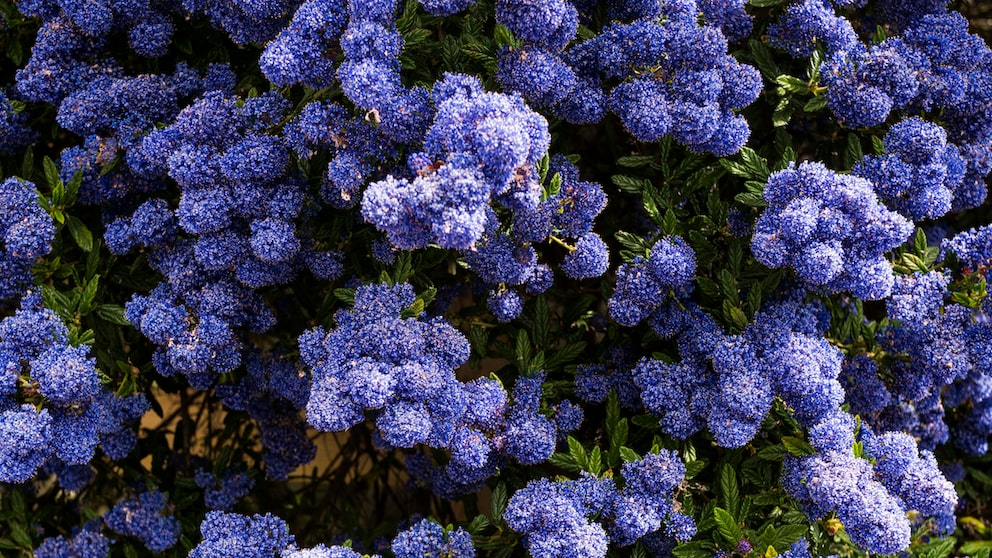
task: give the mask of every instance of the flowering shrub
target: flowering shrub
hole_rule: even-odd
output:
[[[0,554],[45,557],[469,558],[742,557],[990,555],[992,479],[987,472],[992,421],[992,221],[986,200],[992,161],[992,50],[966,16],[980,16],[981,2],[898,0],[0,0]]]

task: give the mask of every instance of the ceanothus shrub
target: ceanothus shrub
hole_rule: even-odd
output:
[[[992,53],[979,2],[920,0],[182,0],[24,0],[0,3],[0,468],[0,547],[5,556],[305,558],[581,558],[983,555],[992,495],[986,472],[992,424],[992,234],[986,199],[992,163]]]

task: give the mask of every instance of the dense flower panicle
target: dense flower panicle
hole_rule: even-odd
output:
[[[28,112],[21,110],[13,104],[4,92],[0,89],[0,155],[11,155],[16,151],[30,144],[35,139],[35,134],[27,124]]]
[[[966,267],[974,269],[980,266],[989,266],[992,262],[992,225],[969,229],[943,241],[940,246],[942,256],[946,257],[948,253],[953,253],[956,259]]]
[[[821,68],[828,105],[842,125],[854,128],[882,124],[895,109],[919,114],[941,109],[948,140],[958,147],[960,158],[948,150],[934,157],[933,163],[947,165],[946,176],[920,176],[929,187],[917,190],[926,193],[916,205],[907,207],[909,212],[929,217],[946,212],[947,194],[936,185],[942,181],[953,196],[951,207],[955,211],[981,204],[988,192],[983,180],[990,170],[987,146],[976,147],[992,134],[992,113],[989,108],[989,83],[992,78],[986,61],[990,55],[989,47],[978,37],[968,33],[967,22],[960,14],[943,13],[943,6],[934,10],[918,5],[921,11],[913,13],[913,21],[894,22],[898,26],[906,24],[903,35],[889,38],[877,45],[836,52],[830,55]],[[924,126],[923,122],[911,121],[900,130],[894,127],[894,133],[934,133],[910,128]],[[923,164],[918,155],[908,155],[910,163]],[[886,151],[899,150],[898,141]],[[889,197],[899,195],[898,191],[885,194]],[[896,188],[907,189],[901,183]]]
[[[135,537],[141,540],[150,551],[161,552],[175,545],[180,535],[179,519],[171,515],[164,515],[169,505],[165,495],[157,490],[152,490],[140,494],[133,498],[122,501],[112,508],[104,517],[104,521],[108,528],[120,534]]]
[[[681,237],[666,237],[656,242],[651,248],[647,259],[638,258],[628,264],[621,265],[617,272],[617,281],[616,290],[609,300],[609,314],[618,324],[630,327],[645,319],[663,304],[667,296],[668,291],[687,287],[690,282],[694,280],[696,265],[695,253]]]
[[[200,526],[203,539],[189,554],[190,558],[233,558],[237,557],[256,558],[273,558],[281,556],[282,552],[295,548],[295,537],[289,533],[288,527],[284,521],[270,514],[261,515],[257,514],[250,517],[218,511],[209,511]]]
[[[50,450],[51,436],[51,416],[45,408],[40,413],[30,405],[25,404],[18,409],[8,409],[0,413],[0,438],[3,448],[0,454],[0,479],[8,483],[24,482],[33,477],[46,458]]]
[[[401,318],[400,312],[414,301],[412,287],[405,284],[392,287],[384,285],[362,286],[356,292],[354,309],[336,314],[338,327],[333,331],[312,330],[300,338],[304,361],[313,371],[313,383],[307,408],[308,421],[320,430],[346,430],[364,419],[364,409],[382,409],[376,419],[384,440],[397,447],[409,447],[426,442],[433,435],[431,446],[445,447],[454,433],[446,431],[446,422],[457,423],[465,413],[466,406],[464,389],[452,371],[468,358],[468,341],[443,321],[428,321],[421,317]]]
[[[753,18],[745,10],[745,0],[698,0],[699,7],[707,24],[719,27],[730,43],[736,43],[748,37],[751,33],[753,25]]]
[[[851,170],[853,174],[870,180],[875,186],[875,191],[888,206],[912,219],[934,219],[942,216],[951,210],[954,193],[965,176],[966,164],[957,147],[947,143],[945,129],[916,117],[904,120],[891,127],[884,140],[886,154],[882,156],[868,155]]]
[[[514,290],[499,289],[490,291],[487,301],[487,305],[490,310],[497,319],[502,322],[507,322],[511,321],[519,316],[523,309],[523,302],[520,296]]]
[[[859,298],[873,300],[884,298],[890,294],[893,282],[891,267],[884,257],[885,253],[901,244],[912,232],[911,224],[899,214],[889,211],[879,203],[870,182],[854,176],[836,174],[819,163],[807,162],[770,175],[763,197],[770,205],[757,221],[751,247],[756,259],[764,265],[774,268],[788,266],[793,268],[806,284],[830,292],[850,291]]]
[[[858,37],[850,22],[834,13],[833,9],[823,0],[805,0],[789,6],[779,20],[770,26],[768,32],[771,44],[788,52],[794,57],[803,58],[810,56],[819,44],[828,52],[847,51],[860,46]]]
[[[46,538],[39,547],[34,550],[34,557],[39,558],[62,558],[69,556],[76,558],[106,558],[110,553],[111,540],[102,533],[98,521],[91,521],[78,530],[74,530],[72,537],[68,539],[62,536],[58,536]]]
[[[4,427],[24,430],[6,437],[10,446],[4,455],[15,461],[3,463],[3,479],[7,482],[23,482],[33,477],[42,465],[48,470],[88,464],[99,445],[110,458],[121,459],[133,448],[136,437],[129,425],[141,417],[148,408],[144,396],[139,394],[123,398],[103,388],[95,364],[86,347],[73,347],[68,344],[69,331],[54,312],[43,307],[41,297],[35,293],[29,293],[21,299],[21,307],[15,314],[0,321],[0,368],[7,371],[0,393],[0,409],[4,409]],[[18,396],[17,382],[29,384],[34,394],[23,392]],[[26,401],[36,402],[41,409],[37,409]]]
[[[662,429],[674,438],[685,439],[707,426],[722,447],[742,447],[755,436],[775,397],[780,397],[792,408],[801,425],[811,426],[836,411],[843,401],[844,393],[838,378],[843,356],[822,337],[827,326],[816,316],[823,308],[787,299],[765,306],[740,336],[727,336],[709,316],[696,308],[673,311],[665,307],[657,313],[666,329],[657,328],[660,335],[677,337],[681,361],[671,364],[651,358],[642,359],[634,369],[633,375],[646,409],[658,416]]]
[[[0,277],[0,299],[10,299],[20,294],[24,288],[31,284],[31,267],[36,259],[48,253],[55,236],[55,225],[53,220],[38,203],[34,184],[11,177],[0,183],[0,268],[4,272]]]
[[[578,13],[574,5],[566,0],[497,0],[495,10],[496,20],[507,27],[516,37],[529,44],[555,51],[559,51],[574,38],[578,24]]]
[[[451,558],[474,558],[475,552],[471,535],[461,528],[447,533],[443,527],[432,521],[424,519],[405,530],[399,532],[392,542],[391,549],[396,558],[417,558],[425,556],[445,556]]]
[[[905,549],[910,543],[910,525],[905,515],[906,511],[898,497],[891,494],[873,478],[872,466],[868,461],[854,456],[850,451],[829,451],[801,458],[787,458],[783,482],[789,493],[803,505],[811,518],[819,518],[833,511],[845,526],[845,530],[856,544],[872,552],[891,553]]]
[[[340,36],[345,26],[345,2],[341,0],[307,0],[298,7],[289,23],[266,47],[259,58],[259,66],[264,75],[273,83],[280,86],[287,86],[299,83],[318,89],[332,84],[334,79],[334,68],[325,53]]]
[[[623,465],[622,474],[626,484],[622,490],[610,479],[598,479],[585,473],[578,479],[553,483],[545,479],[534,480],[513,495],[504,514],[507,523],[516,531],[523,533],[525,546],[534,558],[577,556],[601,558],[605,556],[608,542],[627,547],[645,536],[664,528],[663,523],[682,541],[689,539],[696,530],[692,519],[675,511],[672,499],[675,491],[684,480],[685,470],[683,463],[673,452],[663,450]]]
[[[204,499],[208,509],[225,511],[230,510],[237,502],[241,498],[249,493],[254,484],[254,480],[242,471],[229,470],[220,478],[208,471],[199,468],[194,476],[197,486],[204,489]]]

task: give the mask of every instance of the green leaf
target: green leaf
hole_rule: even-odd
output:
[[[790,0],[749,0],[749,5],[756,7],[772,7],[780,5],[785,3]]]
[[[774,80],[778,85],[790,93],[801,94],[810,93],[809,83],[805,80],[793,76],[785,75],[780,75]]]
[[[561,452],[553,454],[548,460],[547,463],[555,467],[561,468],[573,473],[578,473],[584,469],[578,465],[570,455]]]
[[[727,511],[722,508],[718,507],[714,509],[714,519],[717,525],[717,529],[720,534],[726,541],[732,545],[736,545],[742,539],[743,535],[739,526],[735,518]]]
[[[827,100],[825,96],[819,95],[811,98],[804,104],[803,110],[808,113],[822,110],[827,107]]]
[[[619,450],[620,455],[624,462],[632,462],[637,461],[641,459],[640,455],[630,448],[625,446],[621,446]]]
[[[502,521],[502,515],[506,508],[508,501],[507,489],[505,483],[501,482],[492,490],[490,506],[491,515],[494,522],[499,523]]]
[[[872,136],[872,142],[874,151],[878,155],[882,155],[886,153],[884,142],[882,139],[877,136]]]
[[[808,525],[804,524],[784,524],[777,527],[776,534],[774,541],[769,544],[776,548],[788,548],[794,543],[802,539],[805,534],[808,530]]]
[[[588,464],[588,457],[586,451],[580,442],[571,436],[567,436],[567,443],[569,447],[569,454],[578,466],[583,469],[586,469]]]
[[[26,506],[23,495],[19,489],[15,487],[8,492],[10,500],[10,508],[15,517],[19,517],[20,518],[25,517],[26,510]]]
[[[785,103],[781,105],[773,112],[772,121],[773,126],[778,127],[786,126],[790,122],[794,112],[794,107],[789,103]]]
[[[617,159],[617,163],[619,166],[631,168],[637,168],[649,165],[655,160],[655,156],[651,155],[630,155],[628,156],[624,156]]]
[[[678,222],[677,218],[673,210],[670,207],[666,212],[662,221],[661,226],[662,232],[666,235],[672,235],[676,233]]]
[[[844,160],[845,168],[850,169],[857,163],[862,160],[864,156],[860,137],[855,133],[849,133],[847,139],[847,146],[845,151]]]
[[[707,462],[704,460],[697,460],[695,461],[687,462],[685,465],[686,471],[685,475],[686,479],[691,479],[698,475],[707,466]]]
[[[811,455],[816,453],[813,447],[808,442],[801,438],[792,436],[783,436],[782,442],[786,450],[791,454],[798,457],[806,455]]]
[[[397,256],[393,276],[392,276],[394,284],[404,283],[413,275],[413,271],[412,253],[409,251],[400,251]]]
[[[740,152],[744,165],[751,174],[752,177],[762,182],[766,181],[771,172],[768,166],[766,159],[760,156],[757,152],[752,149],[747,147],[743,147]]]
[[[732,327],[738,331],[743,331],[749,323],[747,315],[738,307],[734,303],[727,299],[724,299],[722,305],[724,318]]]
[[[763,448],[757,452],[756,457],[765,461],[778,462],[782,461],[783,458],[787,452],[786,448],[782,445],[773,445]]]
[[[659,208],[655,199],[655,193],[654,188],[647,188],[641,192],[642,204],[648,217],[655,222],[659,222]]]
[[[776,62],[770,48],[763,42],[757,39],[750,39],[748,43],[751,54],[758,68],[766,79],[773,82],[781,72]]]
[[[959,550],[960,554],[972,556],[972,558],[979,558],[982,554],[987,558],[992,551],[992,541],[970,541],[962,544]]]
[[[30,181],[34,173],[34,158],[33,147],[29,146],[25,152],[21,170],[21,178]]]
[[[619,420],[614,430],[611,434],[609,440],[610,450],[608,456],[608,460],[611,465],[614,465],[622,459],[627,461],[631,460],[623,457],[623,449],[628,437],[629,427],[627,419],[624,418]]]
[[[549,198],[558,195],[560,192],[562,181],[563,180],[560,174],[556,172],[552,177],[549,184],[547,188],[547,197]]]
[[[505,46],[518,47],[522,44],[506,26],[497,23],[494,32],[494,38],[498,46]]]
[[[646,189],[651,186],[650,180],[622,175],[613,175],[611,179],[614,185],[624,192],[634,194],[639,194]]]
[[[715,548],[713,544],[707,541],[690,541],[677,546],[672,550],[672,554],[678,558],[712,558],[715,553]]]
[[[125,308],[122,306],[110,304],[101,304],[96,307],[96,314],[102,319],[112,324],[120,326],[128,326],[132,324],[125,318]]]
[[[79,169],[74,173],[65,186],[65,205],[70,206],[76,203],[76,196],[79,192],[79,187],[83,185],[83,169]]]
[[[543,183],[546,178],[550,163],[550,153],[546,153],[539,161],[537,165],[538,174],[541,182]]]
[[[721,269],[719,275],[720,285],[724,296],[729,299],[734,300],[738,300],[738,287],[736,279],[728,269]]]
[[[9,524],[10,531],[9,536],[20,548],[29,550],[33,548],[32,542],[30,537],[21,524],[16,523]]]
[[[922,228],[918,228],[914,240],[914,248],[917,254],[921,256],[925,255],[927,251],[928,245],[926,234]]]
[[[99,286],[100,275],[96,274],[91,280],[87,282],[82,292],[78,307],[79,314],[86,315],[93,309],[93,305]]]
[[[529,338],[525,330],[519,330],[517,336],[516,341],[515,354],[517,366],[521,373],[525,373],[531,371],[528,369],[531,356],[531,347]]]
[[[611,389],[607,397],[606,406],[606,418],[605,427],[607,434],[612,435],[614,431],[615,431],[620,419],[620,410],[618,400],[618,395],[615,389]]]
[[[720,497],[724,507],[730,514],[733,518],[737,519],[739,514],[740,504],[740,496],[738,482],[736,473],[733,467],[728,464],[724,464],[721,468],[718,484],[720,492]]]
[[[475,516],[471,522],[466,526],[466,531],[474,535],[482,531],[490,525],[489,519],[483,514],[478,514],[480,515]]]
[[[916,555],[919,558],[945,558],[951,555],[957,542],[956,537],[946,537],[946,538],[933,542],[917,550]],[[963,552],[963,548],[961,553],[968,554],[973,554],[969,552]],[[991,543],[992,541],[985,541]]]
[[[43,159],[43,169],[46,182],[53,191],[58,186],[62,185],[62,181],[61,181],[57,166],[51,158],[46,155]]]
[[[589,454],[587,469],[593,476],[598,476],[602,468],[602,452],[600,446],[595,446]]]
[[[68,216],[66,223],[69,229],[70,234],[78,246],[85,252],[90,252],[93,248],[93,235],[85,224],[80,220],[74,216]]]
[[[725,159],[719,159],[718,162],[721,166],[733,175],[743,178],[753,178],[752,173],[744,163]]]
[[[349,305],[353,305],[355,301],[355,289],[349,288],[337,288],[333,290],[333,295],[339,300]]]

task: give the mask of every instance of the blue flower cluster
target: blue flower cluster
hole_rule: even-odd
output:
[[[321,246],[297,226],[309,198],[304,182],[288,173],[289,150],[281,138],[264,132],[283,115],[287,103],[281,96],[268,94],[243,101],[212,90],[181,112],[170,126],[146,134],[138,149],[146,176],[158,178],[167,173],[182,189],[177,208],[170,211],[162,201],[150,200],[138,207],[132,214],[110,223],[108,248],[121,251],[138,246],[154,247],[150,263],[166,280],[147,296],[135,296],[127,305],[127,317],[152,341],[162,346],[155,364],[162,375],[184,374],[193,386],[209,387],[218,372],[229,372],[241,364],[241,328],[256,332],[266,331],[276,320],[255,288],[288,282],[306,267],[324,280],[340,274],[339,254]]]
[[[961,184],[966,170],[966,164],[957,147],[947,143],[947,132],[941,127],[917,117],[909,117],[892,126],[884,138],[885,154],[880,156],[866,155],[852,170],[852,174],[869,180],[874,184],[876,193],[892,209],[914,220],[939,218],[951,210],[955,192]]]
[[[295,547],[295,537],[289,533],[288,527],[284,521],[270,514],[261,515],[257,514],[251,517],[217,511],[209,511],[201,524],[202,540],[189,554],[189,558],[280,558],[284,552]]]
[[[829,87],[826,96],[828,106],[842,125],[853,128],[877,126],[885,122],[893,111],[923,115],[941,111],[941,122],[947,133],[947,139],[958,147],[966,165],[963,179],[950,181],[955,187],[952,207],[955,211],[980,205],[988,192],[983,180],[992,170],[988,140],[992,135],[992,112],[990,108],[992,73],[986,61],[992,52],[980,37],[968,33],[968,23],[959,13],[945,13],[946,7],[913,12],[914,21],[907,23],[899,36],[889,37],[880,44],[869,46],[856,42],[832,52],[821,67],[822,83]],[[937,205],[917,212],[929,217],[944,205]],[[961,172],[959,160],[947,174],[954,178]]]
[[[579,557],[584,558],[604,558],[611,542],[620,546],[629,546],[646,536],[657,534],[685,542],[695,534],[694,521],[679,512],[674,496],[685,477],[685,466],[674,452],[662,450],[656,454],[649,454],[638,460],[625,463],[621,470],[625,484],[620,489],[612,478],[597,478],[585,473],[579,479],[553,482],[543,478],[531,482],[513,495],[503,515],[508,525],[525,536],[524,544],[532,556],[543,558]]]
[[[327,431],[344,431],[364,420],[366,410],[378,410],[376,424],[383,441],[390,446],[409,448],[421,443],[443,448],[451,442],[458,419],[465,413],[466,397],[453,371],[469,357],[468,341],[459,332],[443,321],[400,317],[403,310],[412,305],[415,299],[414,291],[409,284],[393,285],[362,285],[355,293],[355,307],[340,311],[334,316],[338,327],[329,332],[321,328],[310,330],[300,337],[301,356],[313,375],[307,410],[308,421],[317,429]]]
[[[807,434],[812,453],[786,456],[782,483],[812,521],[836,516],[857,546],[874,553],[902,552],[911,541],[909,513],[953,528],[954,488],[940,471],[933,450],[950,441],[968,454],[985,454],[992,429],[992,225],[951,236],[975,216],[951,214],[983,204],[992,163],[992,50],[940,1],[796,0],[765,8],[741,0],[219,0],[19,0],[13,5],[37,30],[33,48],[10,93],[0,90],[0,157],[38,175],[24,149],[39,133],[63,183],[83,179],[74,201],[53,203],[63,235],[30,182],[4,178],[0,192],[0,483],[22,483],[50,474],[70,500],[98,475],[133,471],[125,458],[138,441],[132,425],[149,409],[143,389],[196,390],[253,428],[241,428],[231,463],[152,464],[169,490],[192,477],[191,501],[210,509],[191,557],[358,558],[359,552],[338,545],[301,548],[278,516],[226,514],[251,492],[260,472],[279,482],[317,455],[307,428],[342,432],[369,423],[374,448],[405,455],[411,484],[450,500],[500,482],[519,487],[502,515],[533,557],[604,557],[628,546],[667,556],[696,535],[695,516],[707,517],[725,487],[701,496],[670,442],[687,452],[703,429],[709,458],[731,448],[762,448],[794,426]],[[792,147],[803,161],[834,122],[851,129],[849,146],[877,135],[884,150],[856,161],[849,175],[815,162],[794,163],[766,179],[763,214],[727,211],[732,192],[714,159],[737,153],[751,136],[750,107],[785,55],[811,58],[809,92],[828,106],[817,121],[810,103],[801,122],[816,133]],[[649,231],[650,250],[617,268],[615,288],[584,281],[610,275],[610,228],[629,227],[622,214],[594,222],[607,206],[607,192],[589,177],[611,173],[613,160],[581,169],[556,151],[560,143],[594,154],[621,125],[636,142],[659,142],[617,162],[645,180],[622,185],[671,205],[680,222]],[[146,487],[112,506],[102,519],[42,541],[38,556],[107,556],[114,538],[141,541],[152,553],[174,548],[184,529],[163,491]],[[626,447],[604,475],[553,481],[542,468],[577,430],[599,445],[600,422],[584,425],[587,410],[562,395],[625,412],[632,446],[649,447],[642,426],[657,417],[655,451],[639,459]],[[376,548],[392,556],[473,557],[485,525],[469,532],[416,517]],[[902,251],[896,268],[886,256],[910,237],[914,220],[937,220],[934,230],[945,236],[937,262]],[[515,352],[519,360],[486,377],[460,381],[472,349]],[[123,332],[108,351],[73,343],[107,337],[109,314],[129,296],[124,315],[145,338]],[[771,293],[737,239],[748,238],[756,262],[798,277]],[[80,303],[79,277],[104,276],[90,313]],[[184,62],[190,34],[226,46]],[[771,553],[751,538],[731,542],[718,555]],[[734,247],[731,278],[721,261],[696,263],[726,241]],[[776,53],[752,39],[750,52],[728,52],[759,30]],[[810,544],[800,539],[781,556],[811,556]],[[783,126],[774,145],[779,155],[797,129]],[[565,284],[582,288],[578,305],[562,297]],[[100,370],[117,359],[123,372],[102,376]],[[61,322],[74,312],[79,335]],[[39,280],[52,310],[30,286]],[[867,39],[877,24],[889,37]],[[95,234],[89,250],[81,221]],[[830,328],[831,312],[848,320]]]
[[[0,183],[0,267],[3,271],[0,281],[0,300],[14,298],[22,293],[25,288],[32,283],[31,268],[35,260],[49,252],[56,232],[54,221],[42,208],[38,203],[34,184],[14,178],[9,178]]]
[[[29,144],[33,141],[36,135],[27,124],[28,113],[22,110],[23,107],[16,107],[3,90],[0,90],[0,155],[9,155]]]
[[[582,418],[573,416],[575,408],[565,405],[556,410],[554,422],[539,411],[544,374],[518,380],[513,393],[513,404],[508,406],[508,396],[499,384],[484,377],[465,384],[457,380],[454,370],[469,358],[469,344],[463,335],[442,319],[402,315],[416,300],[410,284],[360,286],[355,293],[355,307],[335,313],[337,327],[329,332],[320,327],[306,332],[299,339],[302,360],[312,372],[312,384],[306,408],[308,422],[321,431],[344,431],[362,422],[368,410],[374,418],[380,447],[413,448],[420,445],[451,450],[450,463],[435,470],[425,467],[423,479],[439,494],[460,494],[475,489],[509,458],[523,464],[537,464],[550,457],[561,434],[577,427]]]
[[[608,301],[610,317],[620,325],[631,327],[650,317],[664,305],[670,291],[686,288],[695,278],[696,264],[695,253],[681,237],[667,237],[659,240],[652,246],[646,258],[637,258],[628,264],[622,264],[617,271],[617,281],[615,291]]]
[[[845,52],[860,44],[858,37],[850,22],[841,16],[836,15],[832,7],[823,0],[805,0],[789,6],[776,22],[769,27],[768,32],[771,45],[786,51],[795,57],[808,57],[820,46],[828,53]]]
[[[546,153],[550,140],[546,121],[527,107],[519,97],[485,92],[476,78],[462,75],[450,75],[435,85],[434,94],[437,112],[424,138],[425,153],[412,155],[410,164],[422,160],[427,163],[413,180],[399,180],[391,176],[367,187],[362,203],[362,215],[387,234],[393,244],[403,249],[412,249],[435,243],[443,248],[472,249],[486,230],[489,201],[498,199],[512,209],[533,210],[541,199],[541,188],[535,165]]]
[[[299,5],[290,21],[266,47],[259,58],[259,66],[266,78],[274,84],[280,86],[303,84],[317,89],[331,85],[335,80],[333,64],[326,52],[339,40],[345,25],[345,2],[337,0],[308,0]]]
[[[396,558],[420,558],[428,556],[443,556],[447,558],[475,558],[475,549],[473,545],[472,536],[461,528],[451,531],[447,531],[440,525],[427,519],[423,519],[405,530],[399,532],[392,541],[391,550]]]
[[[21,299],[21,307],[15,314],[0,321],[0,365],[3,371],[3,382],[0,391],[0,427],[6,435],[0,437],[0,482],[23,483],[35,476],[40,466],[50,471],[65,471],[65,467],[87,465],[93,458],[98,445],[109,458],[120,459],[129,453],[136,441],[136,434],[127,426],[140,418],[149,407],[141,393],[124,399],[104,389],[88,348],[69,346],[67,328],[54,312],[43,307],[41,297],[33,292]]]
[[[932,453],[918,450],[916,442],[910,435],[900,432],[889,432],[876,435],[865,425],[856,428],[854,417],[839,412],[827,416],[810,429],[811,443],[819,452],[798,458],[787,457],[783,474],[783,484],[792,496],[798,500],[810,518],[820,518],[834,512],[854,542],[869,551],[884,554],[896,552],[908,546],[911,532],[907,511],[914,511],[925,517],[951,516],[958,500],[953,486],[940,471]],[[863,455],[855,455],[853,449],[856,439],[863,448]]]
[[[850,292],[860,299],[874,300],[885,298],[890,294],[894,280],[891,266],[883,255],[903,243],[912,232],[912,224],[897,213],[888,210],[879,201],[870,182],[855,176],[838,174],[815,162],[806,162],[772,174],[769,178],[763,195],[768,207],[756,223],[751,245],[754,256],[760,263],[772,268],[792,267],[806,285],[829,293]]]
[[[138,538],[152,552],[161,552],[175,545],[180,535],[180,527],[178,518],[167,513],[169,504],[165,495],[156,489],[140,493],[135,497],[120,502],[104,515],[104,522],[109,529],[122,535]]]
[[[207,507],[212,510],[227,511],[234,507],[237,501],[249,493],[254,485],[254,480],[243,471],[237,470],[228,470],[220,477],[207,470],[199,469],[195,472],[194,479],[197,485],[204,490],[204,499]]]
[[[622,22],[607,24],[597,36],[573,44],[579,17],[575,6],[564,0],[541,3],[508,0],[497,3],[496,18],[524,43],[520,49],[505,48],[501,51],[497,76],[506,90],[518,93],[532,105],[550,107],[555,115],[575,124],[598,123],[607,109],[615,113],[635,139],[650,142],[669,136],[694,151],[725,155],[737,153],[751,133],[747,122],[735,113],[755,100],[761,88],[761,76],[754,67],[741,64],[727,54],[727,34],[737,40],[749,32],[751,23],[740,2],[703,2],[701,7],[691,0],[669,3],[652,2],[649,9],[614,6],[612,17]]]
[[[677,337],[681,361],[672,364],[646,357],[633,369],[634,379],[641,390],[641,398],[646,408],[657,415],[663,430],[674,438],[685,439],[707,425],[721,447],[740,447],[752,440],[771,407],[774,398],[779,397],[790,407],[801,424],[810,426],[838,408],[843,401],[844,391],[838,380],[843,355],[823,338],[829,322],[821,305],[784,300],[764,307],[741,335],[727,336],[707,314],[694,307],[683,310],[674,301],[664,314],[668,329],[655,328],[661,334]]]
[[[316,456],[317,448],[308,436],[306,423],[299,411],[306,406],[310,391],[310,381],[298,364],[278,354],[262,355],[253,350],[243,356],[245,373],[235,381],[216,386],[215,391],[221,402],[228,408],[247,412],[257,422],[263,447],[263,458],[267,476],[273,479],[285,480],[296,467],[311,462]],[[234,496],[230,491],[252,480],[233,472],[235,485],[221,489],[224,501]],[[211,496],[208,490],[204,497]]]
[[[318,545],[312,548],[299,548],[285,521],[271,514],[247,516],[211,510],[201,524],[202,540],[189,554],[190,558],[361,558],[361,554],[347,547]],[[408,558],[432,556],[451,558],[474,558],[475,554],[471,536],[461,528],[448,532],[438,524],[425,519],[398,533],[391,545],[392,555],[396,558]],[[381,558],[376,553],[372,558]]]
[[[63,558],[67,557],[80,558],[106,558],[110,553],[111,542],[101,531],[101,523],[97,521],[92,521],[73,531],[72,537],[68,539],[62,536],[58,536],[46,538],[34,551],[34,558]]]
[[[407,467],[417,486],[429,486],[434,493],[449,499],[478,490],[488,478],[512,460],[525,465],[539,464],[549,458],[555,450],[556,441],[563,439],[567,429],[578,426],[573,408],[563,404],[554,410],[554,420],[549,419],[540,408],[543,389],[544,373],[530,377],[523,377],[517,380],[513,393],[513,403],[508,405],[508,395],[497,382],[484,378],[464,385],[471,402],[464,418],[467,428],[460,428],[451,444],[451,458],[447,464],[436,466],[426,454],[413,454],[408,456]]]

